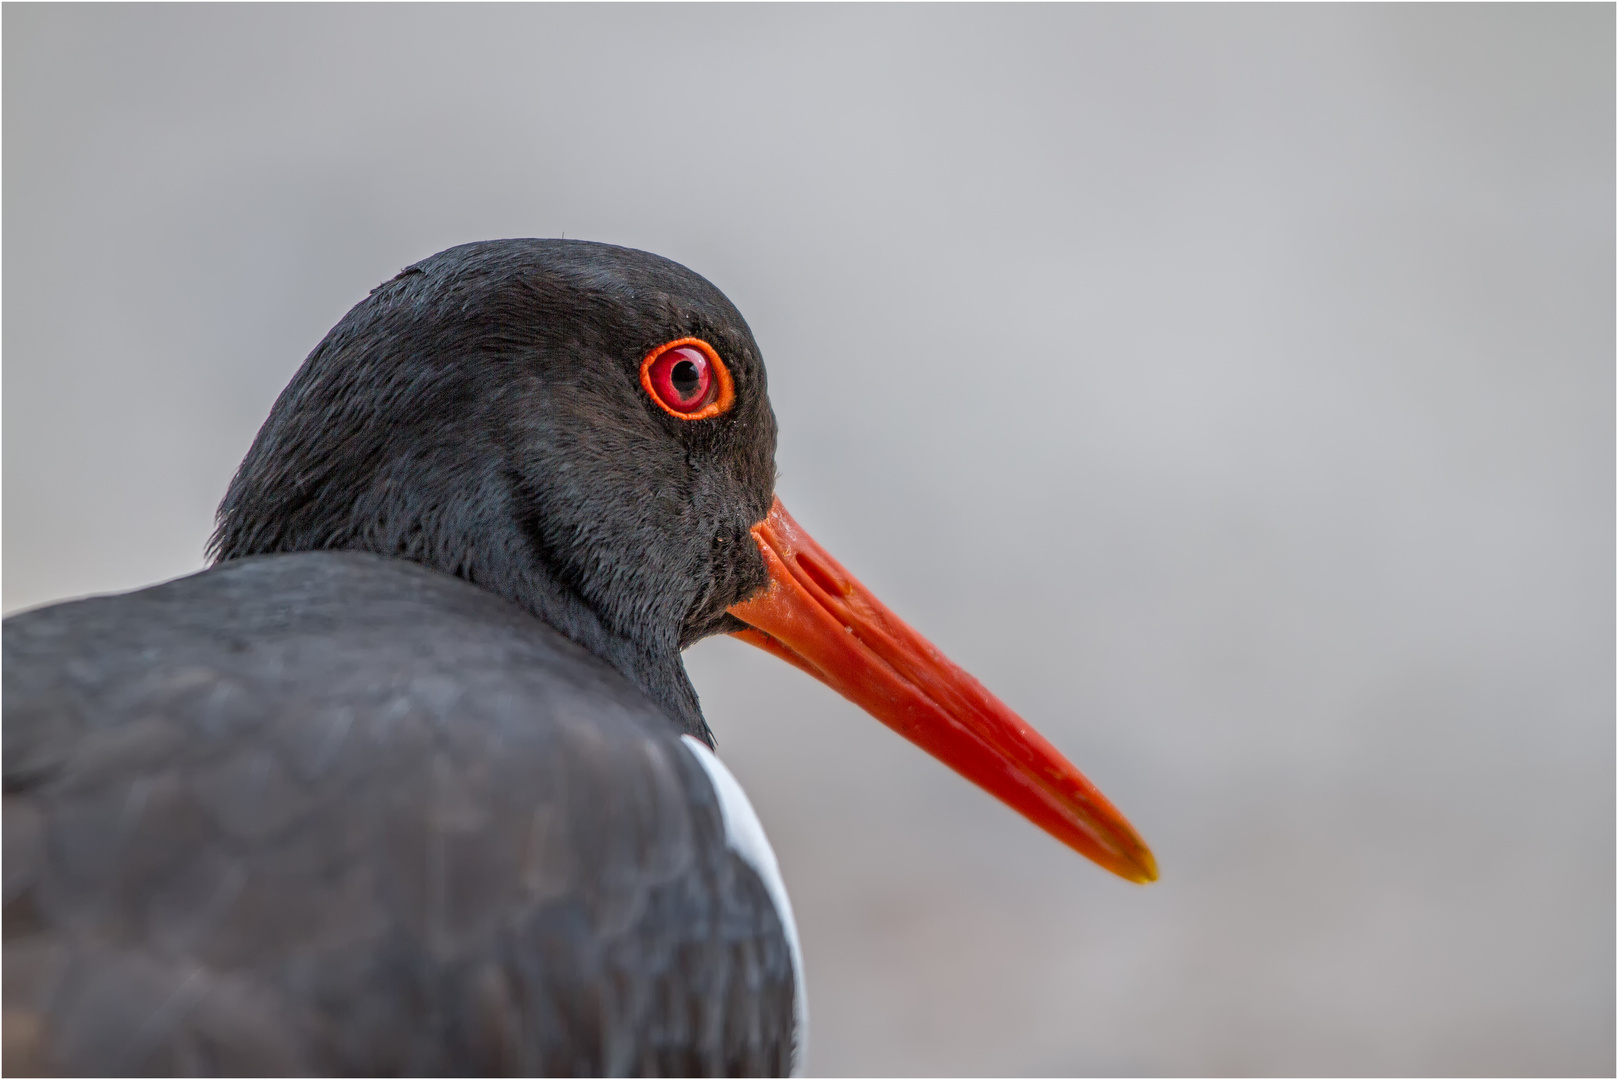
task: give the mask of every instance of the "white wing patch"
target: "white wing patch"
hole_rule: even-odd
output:
[[[758,874],[772,901],[788,942],[794,975],[794,1032],[792,1056],[792,1075],[799,1075],[805,1058],[808,1035],[808,1009],[802,959],[794,917],[775,855],[756,812],[736,778],[708,747],[690,735],[681,735],[682,740],[706,772],[719,800],[728,846]]]

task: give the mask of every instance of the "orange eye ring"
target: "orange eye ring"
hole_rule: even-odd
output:
[[[668,414],[684,421],[704,420],[719,416],[731,408],[735,397],[733,381],[727,367],[712,346],[698,338],[684,337],[662,344],[650,351],[641,363],[640,374],[641,384],[649,397]],[[682,411],[676,395],[671,393],[663,373],[659,370],[658,361],[675,349],[695,350],[706,361],[707,371],[713,382],[706,404],[692,411]]]

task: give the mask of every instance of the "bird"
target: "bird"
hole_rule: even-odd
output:
[[[809,1033],[803,959],[779,864],[746,794],[721,759],[680,654],[699,639],[730,633],[815,677],[1099,866],[1137,883],[1156,879],[1154,856],[1122,814],[1036,731],[887,608],[788,515],[776,494],[776,424],[759,347],[741,314],[714,284],[680,264],[647,252],[583,240],[517,239],[460,244],[407,267],[356,304],[312,351],[275,403],[224,494],[202,572],[132,592],[59,603],[4,620],[4,1047],[8,1074],[275,1075],[780,1075],[802,1068]]]

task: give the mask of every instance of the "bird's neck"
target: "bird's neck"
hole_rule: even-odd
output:
[[[542,563],[525,567],[522,573],[484,581],[468,574],[469,580],[511,600],[614,668],[644,694],[663,709],[680,730],[713,747],[715,742],[700,708],[699,699],[684,666],[675,637],[662,646],[634,640],[611,629],[595,610],[559,581]]]
[[[251,476],[245,465],[223,507],[214,547],[220,561],[256,554],[319,550],[356,550],[411,561],[461,578],[518,605],[615,669],[666,713],[679,731],[712,746],[714,741],[681,658],[677,624],[622,633],[557,572],[513,505],[510,491],[496,477],[457,486],[438,485],[444,497],[426,504],[409,496],[409,486],[374,482],[348,490],[317,491],[314,497],[254,499],[237,495],[237,486],[251,490]],[[330,514],[331,506],[344,507],[343,513]]]
[[[495,493],[492,483],[474,497],[474,503],[502,506],[503,514],[479,528],[462,531],[473,516],[452,513],[441,516],[435,530],[455,533],[447,543],[428,544],[406,555],[433,568],[458,575],[518,605],[617,670],[665,712],[683,734],[689,734],[711,747],[715,744],[681,657],[678,625],[672,612],[665,618],[636,619],[635,633],[624,632],[574,588],[555,564],[532,521],[522,524],[534,511],[520,511],[510,490]],[[460,552],[452,565],[439,565],[434,560],[447,552]]]

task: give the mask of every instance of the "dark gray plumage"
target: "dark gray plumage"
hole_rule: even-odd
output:
[[[667,718],[611,668],[514,606],[459,580],[404,562],[355,553],[255,557],[133,594],[60,605],[7,620],[4,637],[7,1070],[163,1075],[268,1073],[748,1075],[785,1072],[790,1054],[793,977],[786,942],[758,876],[728,849],[711,785]]]
[[[4,622],[5,1071],[80,1074],[754,1074],[786,1072],[795,1039],[792,949],[765,883],[729,846],[713,784],[681,736],[713,742],[679,655],[694,640],[741,626],[726,610],[764,585],[766,570],[748,531],[773,501],[775,428],[757,345],[733,305],[700,275],[651,254],[578,241],[513,240],[464,245],[423,260],[371,292],[317,346],[274,407],[221,504],[213,570],[136,593],[59,605]],[[735,381],[733,408],[700,422],[671,416],[643,393],[639,367],[650,349],[696,334],[712,345]]]

